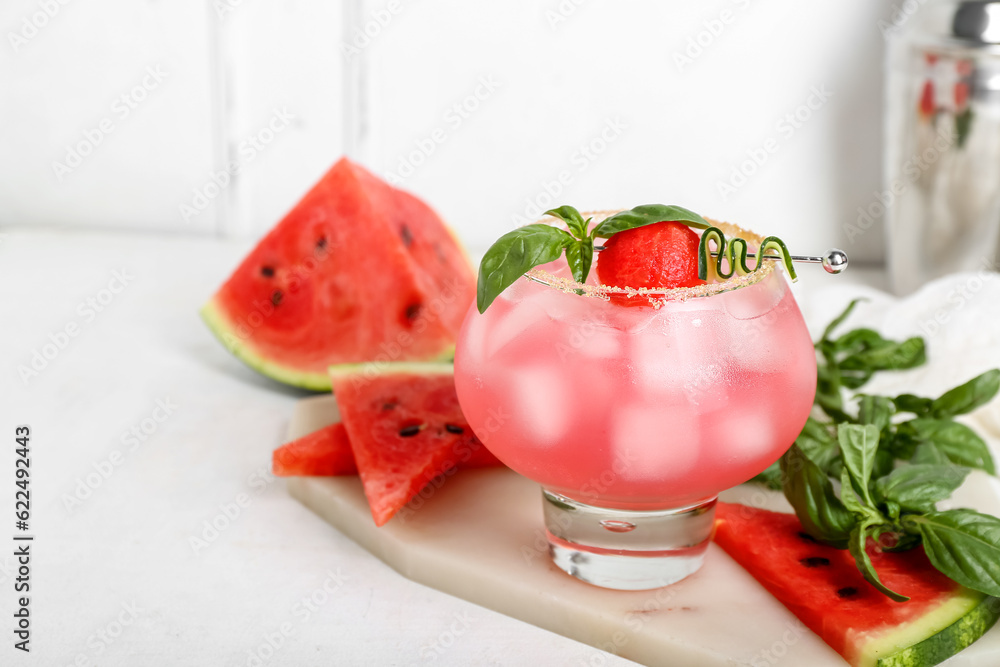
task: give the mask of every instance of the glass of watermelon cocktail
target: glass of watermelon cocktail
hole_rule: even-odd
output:
[[[460,403],[471,427],[504,464],[542,485],[544,517],[552,558],[561,569],[589,583],[615,589],[646,589],[671,584],[701,567],[712,529],[717,494],[760,473],[790,447],[807,419],[815,394],[816,366],[813,344],[787,282],[775,262],[762,262],[756,271],[691,287],[655,290],[604,287],[591,275],[585,284],[574,281],[564,256],[527,273],[507,289],[481,314],[474,305],[467,314],[456,349],[455,380]],[[712,223],[747,240],[752,249],[763,239],[735,226]]]

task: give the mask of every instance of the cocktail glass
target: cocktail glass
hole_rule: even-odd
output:
[[[574,283],[563,258],[533,271],[502,293],[483,315],[473,306],[465,319],[456,350],[455,383],[463,412],[480,439],[507,466],[542,485],[544,519],[552,560],[564,571],[586,582],[614,589],[647,589],[667,585],[688,576],[701,566],[712,530],[717,494],[760,473],[790,447],[809,415],[817,385],[814,347],[786,278],[772,261],[752,273],[691,288],[667,290],[635,290]],[[756,246],[762,237],[731,225],[709,221]]]

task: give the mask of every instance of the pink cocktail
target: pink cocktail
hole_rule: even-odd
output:
[[[681,579],[699,567],[710,535],[717,493],[754,477],[787,450],[799,433],[813,405],[816,377],[814,347],[783,273],[770,263],[750,274],[697,287],[639,294],[589,285],[584,294],[568,277],[563,258],[514,283],[481,315],[474,306],[468,313],[458,342],[455,375],[459,399],[468,422],[493,453],[512,469],[543,485],[546,523],[553,555],[558,566],[589,582],[614,588],[650,588]],[[761,239],[738,229],[752,245]]]

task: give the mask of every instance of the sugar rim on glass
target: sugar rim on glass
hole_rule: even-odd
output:
[[[596,298],[606,301],[613,295],[623,295],[629,298],[639,297],[647,299],[656,309],[668,302],[708,297],[746,287],[761,281],[774,272],[774,261],[765,261],[763,266],[747,274],[741,274],[736,270],[733,276],[720,282],[712,282],[701,285],[668,289],[654,288],[634,288],[580,283],[568,278],[560,277],[538,268],[532,269],[524,276],[531,281],[574,295]],[[737,236],[745,239],[751,245],[751,251],[756,251],[763,239],[762,236],[731,223],[717,221],[710,218],[704,218],[710,225],[720,228],[728,237]],[[592,216],[597,223],[620,211],[582,212],[584,218]],[[556,219],[550,216],[538,221],[543,224],[558,223]]]

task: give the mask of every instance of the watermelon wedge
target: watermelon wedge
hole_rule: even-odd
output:
[[[358,474],[358,470],[346,428],[342,422],[337,422],[279,447],[273,454],[272,473],[277,476],[337,476]],[[467,469],[503,465],[484,447],[479,447],[473,451],[467,460],[460,460],[457,464],[457,469]],[[459,424],[465,424],[464,420],[459,420]]]
[[[911,597],[909,602],[896,603],[863,580],[849,552],[817,543],[803,531],[797,516],[718,502],[715,542],[814,632],[855,667],[924,667],[937,664],[973,643],[995,623],[1000,613],[1000,600],[960,586],[933,568],[921,547],[898,553],[880,552],[871,541],[868,552],[885,586]]]
[[[273,454],[272,470],[275,476],[332,476],[357,474],[357,468],[345,426],[339,422],[323,428],[286,444],[275,450]]]
[[[388,184],[345,158],[336,163],[271,232],[258,244],[202,310],[204,320],[224,345],[246,364],[281,382],[316,390],[330,390],[326,368],[332,364],[367,361],[446,359],[452,355],[456,336],[476,289],[474,273],[466,255],[436,213],[420,200]]]
[[[346,428],[359,473],[376,525],[382,526],[435,478],[460,466],[466,468],[500,464],[480,442],[462,415],[454,385],[453,365],[447,363],[398,362],[390,364],[367,364],[332,366],[329,371],[342,420]]]

